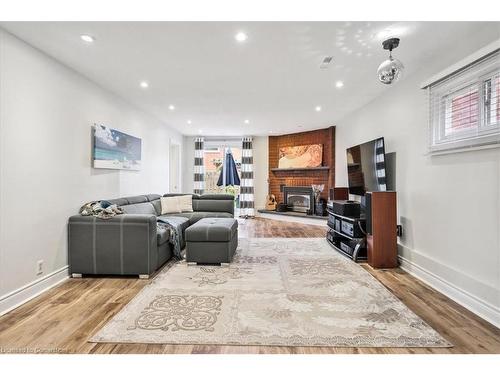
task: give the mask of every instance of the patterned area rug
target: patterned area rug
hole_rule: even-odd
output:
[[[334,251],[323,238],[280,239],[268,238],[242,239],[233,263],[229,267],[207,266],[189,266],[183,262],[175,263],[165,269],[102,329],[89,341],[94,342],[244,345],[315,346],[370,347],[450,347],[449,343],[411,311],[363,268]]]

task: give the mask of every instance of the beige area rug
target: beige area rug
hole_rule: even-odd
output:
[[[382,347],[450,347],[449,343],[411,311],[362,267],[334,251],[323,238],[280,239],[268,238],[241,239],[235,259],[229,267],[207,266],[189,266],[184,262],[177,262],[166,268],[103,328],[89,341],[96,342],[194,344],[307,346]]]

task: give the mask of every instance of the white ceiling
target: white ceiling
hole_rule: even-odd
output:
[[[401,37],[401,45],[393,52],[405,65],[405,75],[410,74],[441,49],[453,48],[453,44],[474,33],[491,34],[491,40],[498,38],[499,23],[457,22],[167,22],[1,22],[2,27],[159,119],[184,134],[223,135],[268,135],[271,130],[276,134],[319,128],[334,124],[348,113],[362,106],[391,87],[383,85],[376,80],[376,68],[387,56],[387,51],[382,50],[380,31]],[[324,57],[330,55],[334,58],[328,69],[320,71],[319,66]],[[246,43],[237,43],[233,36],[239,31],[244,31],[248,36]],[[97,38],[93,44],[82,43],[80,34],[89,34]],[[143,80],[149,81],[149,89],[141,89],[138,83]],[[341,90],[335,87],[336,80],[342,80],[345,85]],[[314,111],[316,105],[323,107],[321,112]],[[174,111],[169,110],[170,103],[176,106]]]

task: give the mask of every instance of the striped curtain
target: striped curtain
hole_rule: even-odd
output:
[[[203,194],[205,186],[204,177],[204,138],[200,137],[195,138],[194,164],[194,177],[193,192],[196,194]]]
[[[251,217],[255,216],[254,201],[254,186],[253,163],[253,154],[252,137],[244,137],[242,140],[241,174],[240,197],[239,201],[240,203],[240,216],[245,217]]]

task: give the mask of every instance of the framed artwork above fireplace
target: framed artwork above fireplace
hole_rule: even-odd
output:
[[[323,146],[322,144],[312,144],[310,145],[291,146],[279,148],[279,153],[278,168],[313,168],[322,166]]]

